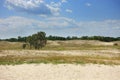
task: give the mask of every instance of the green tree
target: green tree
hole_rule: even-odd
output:
[[[39,32],[36,34],[31,35],[33,36],[28,36],[27,41],[29,44],[31,49],[32,45],[35,49],[39,49],[45,46],[47,42],[46,37],[46,33],[44,32]]]

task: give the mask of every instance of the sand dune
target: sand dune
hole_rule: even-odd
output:
[[[72,64],[60,64],[56,65],[52,64],[23,64],[21,65],[14,65],[16,66],[10,65],[1,65],[0,68],[0,80],[120,80],[120,65],[118,66],[103,65],[93,64],[80,65]]]

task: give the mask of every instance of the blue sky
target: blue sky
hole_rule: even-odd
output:
[[[44,31],[48,34],[46,35],[65,36],[105,36],[116,37],[120,37],[120,0],[0,0],[0,38],[7,38],[21,36],[26,36],[30,35],[39,31]]]

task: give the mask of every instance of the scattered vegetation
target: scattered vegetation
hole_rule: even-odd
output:
[[[107,57],[95,56],[94,55],[90,56],[74,56],[66,55],[68,56],[61,55],[57,55],[50,53],[47,54],[49,56],[30,55],[34,53],[35,53],[34,50],[33,51],[29,51],[28,49],[28,55],[22,56],[22,54],[24,54],[25,53],[21,51],[22,49],[22,45],[25,43],[17,42],[9,42],[3,41],[1,42],[0,43],[0,54],[5,54],[2,56],[0,56],[0,64],[14,64],[31,63],[54,63],[52,64],[66,63],[83,64],[89,63],[100,64],[119,64],[120,66],[120,56],[116,57],[110,57],[112,58]],[[93,41],[84,41],[76,40],[78,41],[74,40],[76,41],[73,40],[69,40],[71,41],[48,41],[46,46],[40,50],[44,50],[48,51],[53,50],[57,51],[61,50],[65,51],[63,50],[88,50],[89,55],[90,54],[89,50],[93,50],[94,51],[99,50],[97,51],[106,50],[120,50],[120,45],[116,46],[112,45],[114,44],[106,45],[104,44],[107,42]],[[13,50],[15,53],[20,52],[17,54],[21,54],[17,56],[13,54],[12,54],[7,50]],[[100,54],[113,54],[111,53],[103,52]],[[7,54],[11,54],[10,55],[6,55],[4,52],[5,50]],[[26,48],[29,49],[29,47]],[[114,42],[117,43],[119,42]],[[25,51],[27,50],[22,50]],[[45,54],[41,54],[44,55],[45,55]],[[33,49],[35,48],[31,48]]]
[[[4,56],[0,57],[0,65],[7,64],[7,65],[12,64],[18,64],[29,63],[27,64],[32,63],[49,63],[58,64],[63,63],[82,64],[90,63],[97,64],[107,64],[111,65],[113,64],[120,65],[119,60],[120,62],[120,57],[117,58],[115,57],[116,58],[112,57],[110,58],[106,57],[94,56],[96,57],[88,56],[58,56],[54,55],[45,57],[41,56],[21,56],[23,57],[19,56],[7,55],[9,56]]]
[[[101,50],[120,50],[120,37],[115,38],[111,37],[95,36],[90,37],[86,36],[80,37],[74,37],[76,36],[70,37],[69,36],[67,37],[51,36],[46,37],[46,33],[44,32],[39,32],[30,36],[24,37],[19,36],[18,38],[2,39],[0,39],[0,54],[4,53],[2,52],[4,51],[11,50],[18,51],[16,50],[29,49],[34,49],[49,50],[53,50],[57,51],[62,50],[88,50],[89,53],[89,50],[94,50],[92,51]],[[38,56],[34,55],[30,56],[26,55],[27,56],[14,55],[0,56],[0,64],[14,64],[31,63],[51,63],[55,64],[62,63],[68,63],[83,64],[87,63],[104,64],[119,64],[120,66],[120,56],[116,57],[110,57],[92,56],[74,56],[66,55],[68,56],[60,55],[51,55],[51,53],[50,52],[49,56]],[[29,55],[32,54],[31,52]],[[105,42],[100,42],[103,41]],[[110,42],[113,41],[115,42]]]
[[[106,42],[94,41],[88,40],[90,41],[84,40],[75,40],[61,41],[49,41],[48,39],[46,46],[45,46],[41,49],[39,50],[109,50],[116,49],[120,49],[120,44],[119,40],[118,42],[109,42],[111,43]],[[0,41],[0,50],[20,50],[25,49],[29,50],[30,48],[31,47],[24,42],[14,42]],[[35,50],[34,46],[31,46],[32,51],[34,48]],[[117,47],[116,45],[117,43]]]

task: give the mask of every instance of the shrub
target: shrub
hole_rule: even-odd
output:
[[[115,46],[118,46],[118,44],[116,43],[112,44]]]

